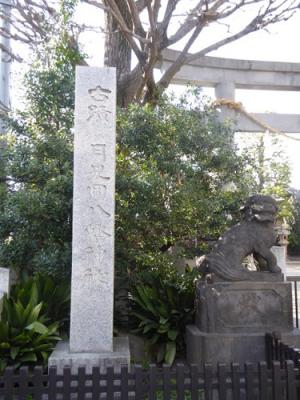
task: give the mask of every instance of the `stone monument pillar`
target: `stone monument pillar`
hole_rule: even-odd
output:
[[[2,302],[4,294],[9,294],[10,286],[10,270],[6,268],[0,268],[0,313],[1,315],[2,307]]]
[[[49,365],[55,365],[61,368],[66,365],[70,365],[74,369],[81,365],[91,368],[95,366],[117,365],[129,363],[129,347],[127,337],[113,338],[114,263],[115,172],[116,110],[116,74],[114,68],[77,67],[76,74],[75,107],[74,173],[72,261],[71,306],[70,343],[59,343],[49,360]]]

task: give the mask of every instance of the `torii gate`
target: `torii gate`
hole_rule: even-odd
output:
[[[247,113],[237,107],[234,106],[235,94],[235,89],[250,89],[284,91],[300,91],[300,63],[277,62],[261,61],[241,60],[222,58],[208,56],[204,56],[190,63],[185,65],[177,72],[172,81],[173,84],[178,84],[185,85],[189,83],[205,87],[214,87],[216,98],[224,101],[219,103],[222,109],[221,119],[229,118],[236,121],[236,130],[242,132],[260,132],[269,128],[274,128],[272,130],[287,133],[300,133],[300,114],[260,113]],[[172,62],[176,60],[180,52],[169,49],[163,52],[163,60],[160,67],[163,71],[167,69]],[[233,103],[230,108],[230,101]]]

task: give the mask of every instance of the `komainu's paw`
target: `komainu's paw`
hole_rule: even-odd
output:
[[[269,268],[270,272],[275,273],[280,273],[282,272],[280,267],[276,265],[274,266],[272,266]]]

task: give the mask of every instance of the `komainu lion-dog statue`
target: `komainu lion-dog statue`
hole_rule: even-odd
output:
[[[241,209],[242,216],[242,220],[225,232],[223,236],[217,241],[211,253],[201,257],[197,262],[197,266],[204,278],[208,275],[214,279],[226,281],[233,281],[256,280],[255,273],[250,271],[242,265],[243,260],[249,255],[253,255],[258,264],[258,270],[264,272],[268,271],[272,273],[281,273],[281,269],[277,264],[276,258],[269,249],[276,244],[276,235],[274,227],[275,218],[278,208],[275,200],[271,196],[254,195],[249,198]]]

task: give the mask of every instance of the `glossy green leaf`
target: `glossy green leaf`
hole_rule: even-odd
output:
[[[35,332],[43,335],[44,334],[48,334],[48,328],[43,324],[37,321],[34,322],[26,327],[26,330],[32,331],[31,330]]]
[[[172,341],[173,342],[169,342],[166,344],[165,355],[164,359],[166,363],[171,365],[174,361],[176,353],[176,343]]]

